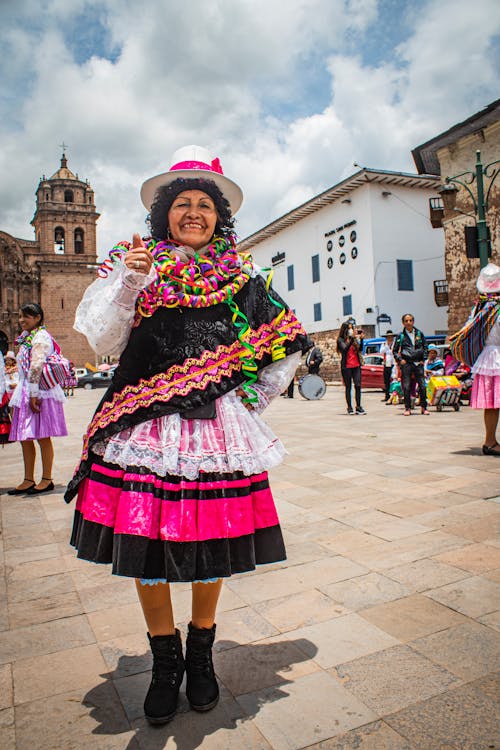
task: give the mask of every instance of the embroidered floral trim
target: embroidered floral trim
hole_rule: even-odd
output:
[[[106,428],[110,424],[118,421],[122,415],[134,413],[137,409],[147,407],[156,402],[168,402],[175,396],[185,396],[195,390],[204,390],[210,382],[219,383],[225,378],[242,369],[242,356],[244,352],[239,339],[229,346],[221,345],[214,351],[204,351],[200,358],[189,358],[181,365],[174,365],[165,373],[158,373],[148,380],[141,379],[138,384],[126,386],[123,390],[115,394],[110,402],[105,404],[99,413],[95,414],[84,439],[82,459],[87,458],[90,440],[98,430]],[[305,335],[305,330],[290,309],[283,318],[281,324],[276,329],[273,323],[263,325],[249,337],[255,349],[255,358],[261,360],[266,353],[270,355],[276,334],[283,336],[292,341],[300,334]]]

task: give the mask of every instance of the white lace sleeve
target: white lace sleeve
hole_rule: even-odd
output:
[[[267,407],[271,400],[280,395],[288,386],[300,362],[301,356],[301,351],[292,354],[283,359],[271,364],[259,372],[258,380],[254,387],[257,392],[259,401],[254,408],[259,414]]]
[[[29,386],[29,393],[30,397],[38,397],[39,393],[39,384],[44,364],[48,356],[53,350],[52,339],[46,330],[41,330],[34,336],[31,349],[31,358],[30,367],[27,378]]]
[[[86,291],[77,309],[74,328],[86,336],[91,346],[97,354],[119,356],[127,344],[135,312],[135,303],[139,292],[154,280],[156,273],[153,265],[148,275],[129,270],[123,263],[117,263],[108,277],[94,281]]]

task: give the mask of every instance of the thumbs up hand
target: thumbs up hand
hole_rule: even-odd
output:
[[[150,251],[146,247],[139,234],[135,233],[133,236],[132,245],[132,249],[125,254],[124,262],[128,269],[147,275],[149,272],[153,263],[153,257]]]

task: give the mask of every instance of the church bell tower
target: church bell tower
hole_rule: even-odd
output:
[[[94,193],[88,181],[82,181],[68,168],[66,154],[63,150],[60,167],[50,178],[42,177],[36,192],[36,209],[31,223],[34,227],[36,240],[39,244],[41,256],[61,256],[60,260],[84,260],[90,263],[96,263],[96,224],[99,217],[94,204]]]
[[[88,181],[83,181],[69,169],[64,146],[60,167],[50,178],[42,177],[37,188],[35,213],[31,222],[35,230],[36,240],[28,244],[29,261],[36,270],[39,281],[38,301],[43,308],[47,327],[62,349],[64,355],[78,366],[97,363],[96,356],[85,338],[73,329],[76,308],[88,286],[95,278],[97,258],[96,224],[99,216],[94,203],[94,193]]]

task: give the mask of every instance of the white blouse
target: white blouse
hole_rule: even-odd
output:
[[[490,331],[486,340],[486,344],[473,366],[472,371],[475,374],[494,376],[500,376],[500,321],[498,318]]]
[[[126,468],[132,465],[144,466],[161,475],[169,473],[195,479],[200,472],[228,472],[241,471],[248,475],[270,469],[280,463],[286,452],[281,442],[259,416],[273,398],[285,391],[300,361],[301,352],[297,352],[262,369],[254,386],[259,399],[253,410],[247,410],[234,389],[216,400],[216,417],[212,419],[185,419],[178,413],[157,418],[124,430],[94,446],[93,450],[106,460]],[[76,313],[75,329],[84,334],[97,353],[119,356],[127,344],[135,313],[135,301],[140,291],[154,279],[155,270],[152,268],[148,276],[128,269],[123,263],[118,263],[107,278],[96,280],[86,291]]]
[[[43,366],[48,356],[54,352],[54,348],[52,338],[46,330],[42,329],[34,335],[31,347],[31,355],[29,371],[25,373],[21,365],[21,358],[19,353],[17,357],[19,381],[12,395],[10,402],[10,406],[14,407],[19,407],[24,400],[33,397],[44,399],[52,399],[62,402],[66,400],[61,386],[57,385],[50,389],[40,389],[39,384],[42,373]]]

